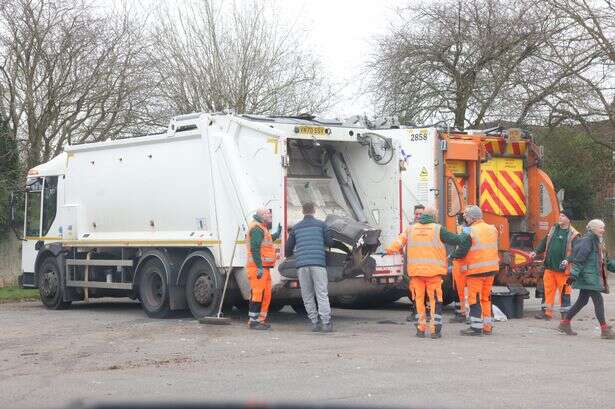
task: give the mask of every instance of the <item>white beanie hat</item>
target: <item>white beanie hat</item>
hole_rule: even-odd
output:
[[[471,222],[482,219],[483,217],[482,210],[476,205],[470,205],[465,208],[465,209],[463,214],[469,222]]]
[[[586,227],[586,230],[589,231],[595,232],[595,230],[601,227],[603,227],[606,225],[605,224],[602,220],[598,219],[594,219],[589,221]]]

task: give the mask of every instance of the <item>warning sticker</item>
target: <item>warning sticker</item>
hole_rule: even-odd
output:
[[[428,172],[426,168],[426,167],[423,166],[419,174],[419,181],[426,182],[428,181]]]

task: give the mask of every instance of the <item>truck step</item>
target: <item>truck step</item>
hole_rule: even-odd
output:
[[[134,284],[130,283],[120,283],[112,282],[112,283],[97,281],[83,281],[67,280],[66,286],[69,287],[95,288],[118,289],[127,290],[132,290]]]
[[[116,266],[133,267],[133,260],[115,260],[93,259],[88,260],[86,259],[66,259],[66,266]]]

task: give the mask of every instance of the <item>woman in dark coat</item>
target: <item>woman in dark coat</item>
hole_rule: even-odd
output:
[[[602,293],[609,293],[606,271],[615,271],[615,261],[607,258],[605,252],[603,238],[605,231],[605,223],[595,218],[588,223],[585,235],[576,241],[573,250],[571,278],[573,288],[580,290],[578,299],[561,322],[558,330],[568,335],[578,335],[571,327],[571,320],[588,302],[591,297],[593,302],[596,316],[601,326],[601,339],[615,339],[615,334],[606,323]]]

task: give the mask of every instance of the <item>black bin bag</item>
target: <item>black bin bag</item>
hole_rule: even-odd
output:
[[[372,275],[376,267],[375,259],[371,256],[380,244],[379,238],[381,231],[368,225],[343,216],[329,215],[325,220],[328,234],[334,243],[331,249],[326,249],[326,259],[328,278],[331,283],[362,275],[367,279]],[[295,263],[295,257],[291,256],[282,261],[278,267],[280,274],[287,278],[297,278],[297,271]]]

